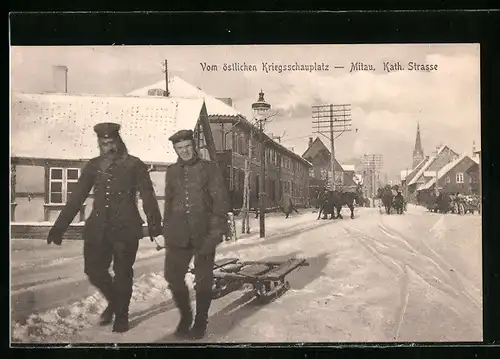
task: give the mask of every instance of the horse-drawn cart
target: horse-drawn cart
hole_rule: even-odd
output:
[[[302,266],[309,266],[305,259],[292,259],[283,262],[267,261],[241,261],[236,258],[228,258],[216,261],[214,265],[214,273],[213,298],[219,298],[237,290],[247,287],[251,289],[259,302],[263,303],[267,303],[285,293],[289,288],[289,282],[284,278],[292,271]],[[193,273],[194,271],[191,267],[189,272]]]
[[[469,213],[473,214],[476,212],[480,212],[479,200],[479,196],[469,195],[458,195],[453,198],[452,203],[453,208],[453,212],[457,214],[465,214]]]

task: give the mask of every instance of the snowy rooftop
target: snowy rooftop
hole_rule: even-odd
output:
[[[207,94],[201,90],[182,79],[176,76],[173,76],[168,83],[169,92],[171,96],[177,98],[204,99],[206,104],[208,115],[215,116],[238,116],[242,114],[232,107],[214,97]],[[163,80],[153,84],[133,91],[127,94],[127,96],[144,97],[148,97],[148,91],[152,89],[166,89],[166,82],[164,78]],[[165,96],[160,98],[165,99]]]
[[[220,100],[208,94],[177,76],[173,76],[169,79],[168,86],[170,95],[176,98],[195,99],[203,99],[206,105],[208,116],[220,116],[239,117],[239,121],[249,124],[251,123],[238,111]],[[156,97],[148,95],[148,91],[154,89],[165,89],[166,85],[165,78],[163,80],[153,84],[133,91],[126,94],[129,97],[138,97],[142,98],[147,97],[154,98]],[[268,140],[274,144],[277,147],[282,149],[296,159],[312,167],[312,164],[299,155],[294,152],[293,149],[285,147],[272,139],[268,136]],[[165,97],[159,97],[157,98],[165,99]]]
[[[438,149],[436,154],[428,158],[426,163],[425,164],[417,173],[411,180],[408,184],[409,185],[415,184],[420,178],[427,170],[432,164],[435,160],[443,151],[443,150],[448,147],[445,145],[443,145]]]
[[[436,171],[424,171],[423,176],[426,177],[432,177],[436,175]]]
[[[355,170],[355,165],[343,164],[341,164],[341,168],[342,167],[344,171],[350,171],[354,172]]]
[[[122,124],[121,135],[131,155],[135,155],[146,162],[165,163],[174,163],[177,157],[168,138],[178,130],[187,128],[194,129],[199,118],[203,103],[203,99],[141,98],[111,96],[52,94],[36,94],[12,93],[11,112],[11,156],[16,157],[65,159],[88,159],[99,155],[93,126],[100,122],[114,122]]]
[[[465,159],[467,158],[471,159],[469,156],[465,155],[461,155],[460,157],[442,167],[437,173],[438,180],[442,178],[444,176],[457,165]],[[436,176],[433,176],[428,182],[423,185],[420,189],[429,189],[433,185],[436,183]]]

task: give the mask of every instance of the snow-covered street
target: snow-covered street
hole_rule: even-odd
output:
[[[223,243],[218,250],[218,258],[238,257],[243,260],[284,260],[294,257],[307,259],[309,265],[291,273],[288,277],[291,289],[278,299],[266,305],[254,304],[251,292],[237,291],[212,302],[206,342],[260,342],[463,341],[482,341],[482,308],[481,217],[477,215],[445,215],[431,213],[420,207],[410,206],[404,215],[386,215],[373,208],[357,208],[354,221],[347,217],[348,209],[343,210],[344,220],[317,220],[317,214],[307,210],[286,220],[280,215],[272,214],[267,219],[267,238],[258,239],[258,219],[252,219],[252,234],[241,236],[236,243]],[[88,284],[84,275],[81,252],[82,242],[66,241],[61,247],[47,246],[44,241],[13,240],[11,257],[12,273],[12,339],[17,342],[86,342],[119,343],[175,342],[171,335],[179,318],[162,275],[163,253],[155,251],[155,245],[147,240],[142,240],[135,268],[134,294],[131,305],[131,330],[124,334],[111,334],[111,327],[96,327],[98,316],[105,304],[101,296]],[[186,279],[192,286],[192,278],[189,274]]]

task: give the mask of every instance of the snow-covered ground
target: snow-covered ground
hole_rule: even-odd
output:
[[[21,340],[46,340],[47,335],[40,334],[42,329],[47,330],[55,325],[65,327],[62,332],[73,332],[92,323],[92,314],[88,320],[82,317],[84,313],[97,313],[105,305],[102,298],[88,282],[83,272],[83,241],[65,240],[61,246],[49,245],[43,240],[16,239],[11,241],[11,312],[15,330],[13,338],[26,338]],[[136,263],[134,267],[136,276],[134,293],[155,293],[166,286],[162,273],[164,252],[156,250],[156,244],[145,238],[140,243]],[[284,222],[282,214],[266,214],[266,240],[291,234],[311,226],[311,213],[301,211],[301,215],[293,215]],[[231,248],[244,248],[260,244],[258,224],[259,220],[251,217],[251,234],[241,234],[241,221],[237,220],[237,241],[226,242],[219,245],[219,252],[223,253]]]
[[[219,247],[218,258],[235,257],[246,260],[285,259],[293,257],[305,257],[310,265],[291,273],[288,278],[292,288],[272,303],[263,306],[253,303],[251,293],[238,291],[214,301],[211,308],[207,342],[293,342],[324,341],[330,342],[369,341],[478,341],[482,340],[481,249],[481,217],[477,215],[440,215],[427,212],[421,208],[410,206],[406,215],[382,215],[375,209],[356,209],[356,219],[316,220],[317,213],[304,213],[286,220],[277,216],[270,216],[267,222],[268,237],[258,239],[258,220],[252,219],[253,234],[244,236],[235,243],[224,243]],[[131,330],[124,334],[112,334],[109,327],[98,328],[95,324],[105,304],[100,295],[94,294],[74,303],[33,315],[25,322],[13,323],[12,340],[24,342],[174,342],[170,334],[178,322],[178,314],[170,300],[170,294],[162,274],[162,252],[144,260],[143,273],[136,276],[131,311]],[[193,278],[188,274],[188,282],[191,287]]]

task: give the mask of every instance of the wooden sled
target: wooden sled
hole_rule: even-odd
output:
[[[286,275],[300,267],[309,265],[305,259],[292,259],[283,262],[255,261],[241,261],[236,258],[228,258],[219,260],[214,263],[214,272],[213,299],[220,298],[230,293],[243,288],[250,288],[254,293],[258,301],[263,304],[269,302],[285,293],[290,287],[289,283],[285,279]],[[195,270],[190,268],[189,270],[192,274]]]

